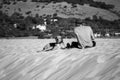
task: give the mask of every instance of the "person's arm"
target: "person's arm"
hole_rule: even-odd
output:
[[[74,29],[75,37],[77,38],[77,42],[79,42],[77,30],[76,32],[76,28]]]
[[[61,49],[65,49],[66,48],[64,44],[65,43],[60,43],[62,44],[56,44],[53,50]]]
[[[65,49],[66,47],[64,43],[61,43],[61,49]]]
[[[95,39],[93,31],[91,27],[90,28],[91,33],[90,31],[92,41],[96,40]]]

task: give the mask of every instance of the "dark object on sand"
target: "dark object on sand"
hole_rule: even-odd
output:
[[[73,41],[71,44],[71,46],[68,42],[66,48],[69,48],[67,49],[72,48],[77,48],[82,49],[82,46],[77,42]],[[96,42],[94,41],[92,41],[93,45],[92,47],[95,47],[96,46]],[[87,46],[84,48],[92,48],[88,46]]]
[[[93,47],[97,46],[96,45],[96,42],[95,41],[91,41],[93,42]]]

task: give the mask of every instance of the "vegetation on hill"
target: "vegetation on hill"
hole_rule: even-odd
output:
[[[55,3],[60,2],[66,2],[72,4],[73,4],[74,7],[75,5],[76,4],[81,4],[79,5],[89,4],[91,6],[95,7],[109,10],[114,8],[114,5],[108,4],[107,4],[104,2],[97,2],[93,0],[30,0],[33,2],[40,2],[45,3],[43,2],[47,3],[46,2],[48,3],[53,2]],[[17,1],[20,1],[27,2],[27,0],[3,0],[3,4],[11,4],[11,1],[15,2],[14,3],[15,5]]]
[[[84,18],[85,19],[86,17],[92,17],[93,15],[97,15],[99,17],[99,16],[102,16],[102,18],[107,19],[107,20],[115,20],[115,19],[120,19],[118,18],[118,15],[116,15],[117,13],[116,13],[115,12],[113,13],[113,10],[111,10],[112,8],[110,10],[105,8],[105,9],[102,9],[100,7],[97,7],[98,5],[101,5],[101,7],[107,7],[108,6],[108,4],[107,5],[104,3],[103,2],[100,2],[101,3],[92,1],[95,3],[96,7],[90,6],[94,4],[90,4],[90,2],[87,2],[87,0],[86,0],[86,2],[84,2],[84,5],[80,5],[78,3],[72,3],[72,2],[70,3],[70,2],[60,2],[58,1],[57,3],[56,1],[51,2],[50,4],[49,2],[37,2],[37,1],[41,1],[41,0],[37,0],[36,2],[32,2],[30,0],[29,1],[27,0],[28,2],[23,2],[21,1],[20,2],[16,0],[14,1],[13,0],[10,2],[11,4],[9,5],[9,4],[3,4],[3,7],[0,10],[9,15],[10,17],[14,12],[19,12],[22,15],[26,17],[27,16],[30,15],[34,17],[37,13],[39,16],[43,16],[43,15],[53,15],[54,13],[57,13],[59,17],[62,17],[63,18],[75,17],[75,18],[78,18],[78,17],[82,19]],[[15,5],[14,3],[16,3]],[[96,5],[98,3],[98,5]],[[104,4],[102,5],[102,3]],[[7,0],[10,1],[10,0]],[[51,0],[52,1],[52,0]],[[71,0],[70,0],[71,1]],[[56,2],[56,3],[55,2]],[[104,5],[105,4],[105,5]]]
[[[55,2],[53,3],[60,2],[67,2],[73,4],[80,4],[81,5],[86,4],[90,4],[90,6],[96,7],[104,9],[113,9],[115,7],[113,5],[107,4],[104,2],[96,2],[93,0],[32,0],[32,2]]]
[[[34,36],[39,36],[39,38],[51,37],[47,35],[51,34],[52,36],[52,37],[57,34],[62,34],[62,36],[70,38],[73,37],[75,37],[73,31],[73,29],[76,25],[76,21],[83,21],[87,23],[88,26],[89,24],[92,28],[95,34],[96,33],[102,33],[104,36],[106,32],[112,33],[111,34],[115,32],[120,32],[119,29],[120,31],[120,18],[119,20],[109,21],[104,19],[100,17],[98,18],[97,16],[93,16],[93,19],[87,18],[83,20],[74,18],[63,18],[57,17],[57,14],[52,15],[53,17],[49,16],[51,15],[42,16],[36,15],[35,17],[29,16],[25,17],[18,13],[14,13],[13,15],[9,16],[8,16],[1,11],[0,14],[1,15],[0,18],[0,37],[17,37]],[[47,31],[43,32],[42,32],[38,29],[32,29],[32,28],[34,25],[43,24],[45,18],[46,20],[47,18]],[[51,18],[52,20],[53,18],[57,18],[59,20],[56,22],[51,22]],[[14,26],[15,22],[18,26],[16,29]]]
[[[0,12],[0,37],[18,37],[35,36],[39,36],[39,38],[48,38],[53,37],[57,34],[62,34],[63,37],[69,37],[67,38],[75,37],[73,31],[74,27],[76,27],[76,21],[80,21],[81,22],[83,21],[87,23],[87,25],[90,25],[95,33],[101,33],[104,37],[105,33],[110,33],[112,35],[116,32],[120,32],[120,19],[111,21],[103,19],[104,18],[96,15],[94,15],[92,19],[90,17],[84,18],[86,19],[74,18],[64,18],[58,17],[57,13],[50,15],[45,14],[41,16],[38,14],[34,15],[36,16],[31,16],[31,11],[28,11],[26,12],[27,16],[23,16],[23,14],[18,12],[14,12],[11,16],[9,16],[1,11]],[[72,4],[73,7],[77,7],[76,3],[77,4],[84,5],[84,4],[88,4],[96,8],[100,8],[108,10],[117,15],[120,16],[119,14],[111,10],[112,9],[115,7],[112,5],[106,4],[103,2],[96,2],[93,0],[30,0],[33,2],[38,2],[47,3],[54,2],[52,3],[64,2],[62,1]],[[34,30],[33,27],[34,26],[41,24],[44,24],[44,19],[46,19],[47,23],[46,28],[47,26],[47,30],[44,32],[43,32],[36,28]],[[12,4],[15,4],[19,1],[27,2],[27,0],[7,0],[3,0],[3,4],[11,4],[11,1],[15,2]],[[54,22],[50,20],[53,19],[58,19],[58,21]],[[65,9],[66,11],[67,6],[64,6],[65,7],[61,10]],[[17,24],[17,27],[14,26],[14,24]],[[2,4],[0,7],[2,8]],[[20,11],[21,11],[20,7],[19,10]],[[39,5],[36,6],[39,7]]]

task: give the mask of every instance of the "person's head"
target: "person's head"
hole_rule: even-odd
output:
[[[58,43],[58,44],[63,42],[63,39],[60,35],[55,37],[56,43]]]
[[[77,27],[78,26],[82,24],[80,21],[76,21],[75,23]]]
[[[86,26],[86,23],[84,22],[81,23],[83,24],[81,25]]]

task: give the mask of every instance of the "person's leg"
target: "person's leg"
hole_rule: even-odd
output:
[[[74,40],[71,44],[71,48],[77,48],[81,49],[83,47],[78,43],[80,42],[74,42]]]

